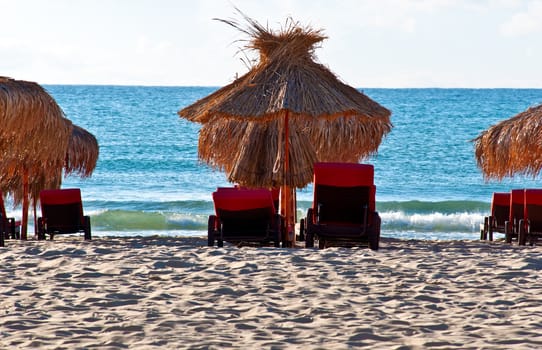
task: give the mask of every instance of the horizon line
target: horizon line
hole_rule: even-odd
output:
[[[146,87],[169,88],[212,88],[219,89],[227,85],[188,85],[144,84],[133,84],[111,83],[37,83],[44,86],[99,86],[122,87]],[[401,89],[412,89],[410,90],[419,89],[453,89],[476,90],[497,90],[501,89],[530,90],[542,90],[542,87],[492,87],[488,86],[472,87],[464,86],[466,87],[438,86],[434,86],[390,87],[364,86],[362,87],[353,87],[356,89],[392,89],[396,90]]]

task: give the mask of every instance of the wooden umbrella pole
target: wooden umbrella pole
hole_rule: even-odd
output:
[[[284,163],[284,185],[282,189],[283,194],[281,199],[284,201],[283,210],[283,214],[285,218],[286,222],[286,239],[288,242],[289,246],[293,247],[295,243],[295,235],[294,224],[292,218],[293,207],[292,202],[293,199],[292,194],[292,188],[286,184],[287,180],[286,178],[288,173],[289,167],[289,111],[285,110],[284,126],[285,137],[284,142]]]
[[[37,216],[37,212],[36,207],[37,209],[37,201],[34,197],[33,204],[33,208],[34,226],[34,236],[37,237],[38,235],[38,225]]]
[[[22,208],[21,231],[21,240],[27,240],[27,225],[28,223],[29,195],[28,171],[26,169],[23,176],[23,199]]]

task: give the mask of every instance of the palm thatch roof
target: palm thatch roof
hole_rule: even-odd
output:
[[[0,77],[0,122],[3,126],[0,130],[0,190],[13,197],[14,205],[23,204],[23,220],[22,237],[26,236],[26,220],[30,200],[35,204],[39,199],[41,189],[60,188],[63,170],[67,174],[77,174],[83,177],[90,176],[95,167],[98,156],[98,143],[94,136],[65,118],[64,113],[53,98],[37,83]]]
[[[64,165],[66,152],[73,125],[64,121],[64,113],[51,96],[40,86],[34,82],[22,81],[4,77],[0,77],[0,121],[2,125],[0,132],[0,186],[5,193],[17,193],[24,174],[30,179],[42,179],[46,182],[57,177],[59,171]],[[15,197],[16,202],[20,202],[21,198]]]
[[[501,180],[505,177],[511,177],[516,174],[532,176],[538,175],[542,169],[542,105],[538,105],[520,113],[511,118],[496,124],[481,133],[474,139],[475,155],[479,166],[487,180],[492,178]]]
[[[302,187],[311,182],[314,162],[331,160],[356,162],[376,152],[384,136],[391,130],[390,111],[354,88],[343,83],[325,66],[315,61],[314,49],[326,38],[322,32],[289,20],[281,30],[275,32],[244,16],[248,23],[248,28],[244,28],[236,22],[221,20],[249,35],[245,49],[259,51],[259,61],[245,74],[231,83],[178,112],[180,116],[191,121],[202,123],[198,150],[200,159],[214,167],[227,172],[229,180],[248,186],[270,186],[283,185]],[[283,146],[286,114],[288,114],[288,123],[290,150],[288,166],[281,161],[285,158]]]

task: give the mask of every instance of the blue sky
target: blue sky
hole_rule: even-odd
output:
[[[316,52],[318,61],[326,65],[345,82],[356,87],[469,87],[476,88],[509,87],[542,88],[542,0],[272,0],[268,1],[230,0],[0,0],[2,27],[0,34],[0,75],[47,84],[108,84],[127,85],[222,86],[232,81],[235,76],[246,72],[237,40],[245,38],[238,31],[212,18],[241,19],[234,9],[235,5],[249,16],[273,28],[279,28],[289,16],[305,25],[323,29],[328,38]]]

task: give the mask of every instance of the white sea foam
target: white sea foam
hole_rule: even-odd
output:
[[[480,223],[483,222],[484,214],[467,212],[449,213],[447,214],[438,212],[432,213],[424,213],[406,214],[400,211],[393,211],[380,213],[382,221],[382,228],[389,231],[405,231],[428,232],[478,232]]]

